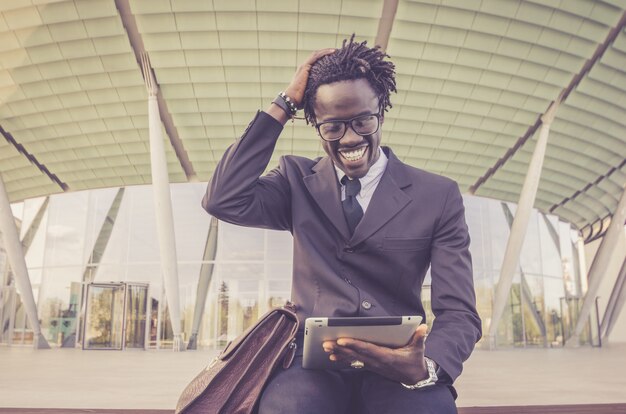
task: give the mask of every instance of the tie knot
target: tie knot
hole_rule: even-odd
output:
[[[359,179],[350,179],[346,176],[344,176],[341,181],[345,188],[346,197],[354,197],[360,192],[361,186]]]

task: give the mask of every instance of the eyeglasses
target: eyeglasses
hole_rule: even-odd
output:
[[[378,131],[380,124],[380,113],[372,114],[361,115],[348,120],[337,120],[322,122],[315,125],[316,128],[321,138],[326,141],[336,141],[341,139],[345,134],[349,125],[352,130],[358,135],[363,136],[372,135]]]

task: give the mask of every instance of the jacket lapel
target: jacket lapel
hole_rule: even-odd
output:
[[[343,212],[341,203],[337,177],[333,164],[329,157],[323,157],[312,169],[314,173],[303,178],[304,184],[311,195],[322,211],[339,232],[346,240],[350,238],[348,226]]]
[[[404,164],[397,158],[389,148],[384,148],[385,152],[388,156],[389,160],[385,171],[375,191],[365,214],[363,218],[356,228],[350,242],[353,246],[365,240],[401,211],[407,205],[411,202],[411,198],[401,189],[411,185],[411,181],[406,172]]]

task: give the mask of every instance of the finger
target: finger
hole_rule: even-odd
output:
[[[306,65],[311,65],[321,58],[327,55],[334,53],[337,49],[335,48],[327,48],[323,49],[317,50],[311,53],[304,63]]]
[[[346,355],[350,358],[355,358],[364,362],[368,366],[375,371],[380,367],[390,362],[393,358],[393,354],[394,350],[386,347],[380,346],[364,341],[348,338],[341,338],[337,340],[337,345],[334,352],[341,355]]]
[[[389,349],[368,342],[355,339],[351,338],[339,338],[337,341],[337,348],[344,347],[348,348],[360,354],[371,356],[375,356]]]
[[[387,369],[389,358],[384,353],[370,354],[361,353],[345,346],[337,346],[334,354],[330,355],[332,360],[338,363],[344,363],[349,364],[356,360],[363,362],[365,364],[365,368],[371,371],[382,373]],[[391,352],[393,351],[387,348],[387,352]]]
[[[329,356],[329,359],[333,361],[346,361],[350,362],[354,357],[354,352],[348,348],[337,346],[335,343],[332,351]]]
[[[330,54],[334,53],[337,49],[331,48],[326,48],[328,49],[323,49],[312,52],[302,64],[298,67],[296,72],[296,76],[302,76],[306,75],[308,78],[308,74],[313,64],[323,57]]]
[[[344,349],[338,350],[329,356],[329,359],[336,362],[344,362],[349,363],[355,360],[359,360],[365,362],[369,362],[369,358],[363,355],[361,355],[349,349],[345,348]]]
[[[329,356],[329,358],[333,363],[335,365],[339,368],[350,368],[350,364],[355,360],[354,358],[344,357],[339,357],[335,354],[333,354]]]
[[[427,336],[428,328],[426,324],[419,325],[409,341],[406,347],[414,347],[423,348]]]
[[[334,352],[334,348],[336,347],[336,343],[333,341],[324,341],[322,345],[323,348],[325,352],[331,353]]]

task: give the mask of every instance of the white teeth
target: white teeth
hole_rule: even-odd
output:
[[[361,148],[351,151],[343,151],[339,153],[347,160],[352,162],[357,161],[362,158],[367,148],[368,147],[361,147]]]

